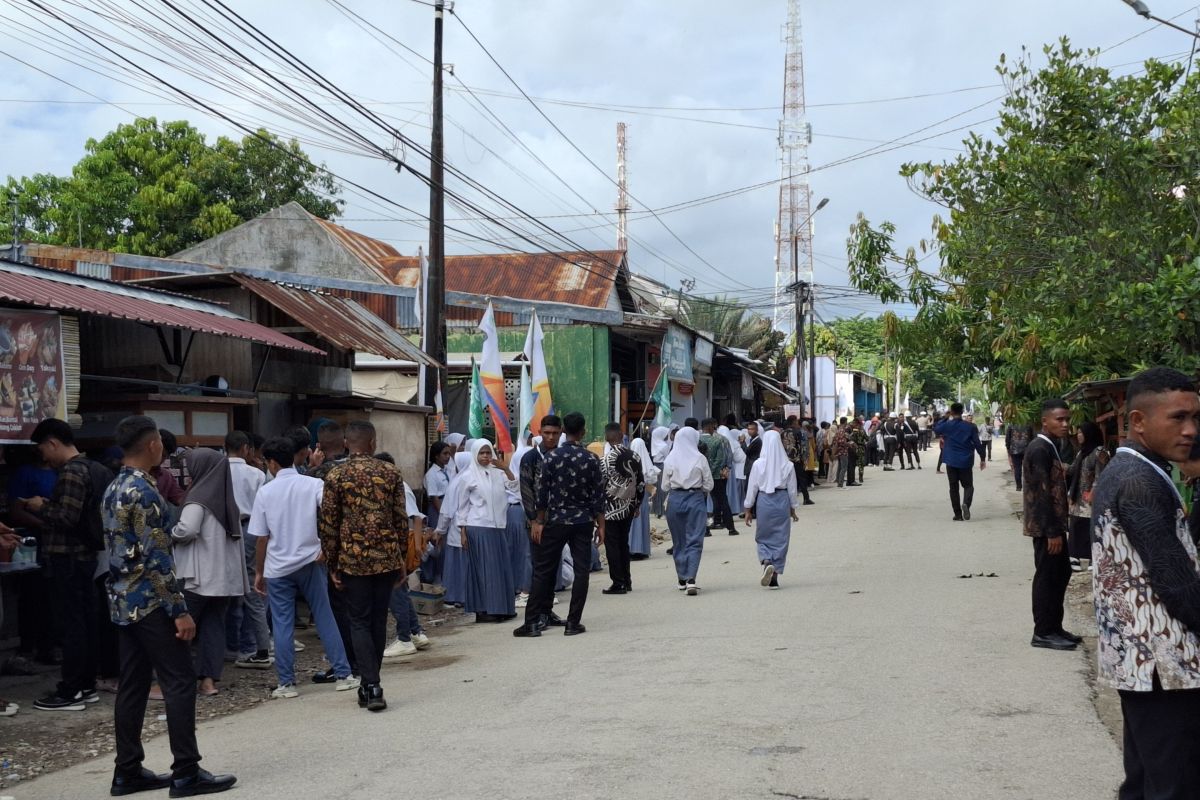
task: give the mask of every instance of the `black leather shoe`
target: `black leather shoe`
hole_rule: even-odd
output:
[[[614,585],[602,590],[602,594],[609,595],[622,595],[627,594],[627,590],[622,586]]]
[[[529,638],[540,637],[542,634],[542,628],[535,624],[527,623],[513,630],[513,636],[517,638]]]
[[[125,774],[115,771],[110,790],[110,794],[114,796],[120,796],[132,794],[144,791],[160,790],[169,787],[172,782],[170,773],[162,774],[157,774],[143,767],[139,773]]]
[[[338,680],[332,668],[327,670],[313,673],[311,679],[313,683],[321,684],[334,683]]]
[[[357,690],[357,696],[358,706],[361,708],[366,708],[368,703],[368,696],[366,691],[366,687],[360,684]]]
[[[736,536],[741,535],[739,531],[735,529],[731,529],[728,533],[729,536]]]
[[[386,709],[387,705],[382,688],[380,684],[375,684],[367,687],[367,701],[366,708],[372,712],[378,712]]]
[[[666,550],[666,554],[669,555],[673,555],[674,548],[672,547],[671,547]]]
[[[562,627],[567,625],[568,623],[552,611],[543,617],[544,625],[547,627]]]
[[[1077,643],[1057,634],[1053,634],[1048,636],[1040,636],[1035,634],[1032,638],[1031,643],[1033,647],[1050,649],[1067,651],[1076,649]]]
[[[224,792],[232,788],[235,784],[237,779],[231,775],[214,775],[205,770],[199,769],[196,774],[189,777],[172,779],[169,794],[171,798],[187,797]]]
[[[963,519],[969,521],[971,518],[971,511],[969,506],[963,505]]]
[[[1065,630],[1060,630],[1058,635],[1062,638],[1075,643],[1078,644],[1083,642],[1083,637]]]
[[[564,631],[564,636],[573,636],[585,633],[587,628],[581,623],[573,623],[567,622]]]

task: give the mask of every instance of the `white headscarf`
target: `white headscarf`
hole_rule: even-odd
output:
[[[450,463],[455,465],[456,473],[452,476],[443,500],[442,510],[436,532],[447,534],[447,545],[453,547],[461,547],[461,540],[459,528],[454,519],[455,513],[458,507],[459,495],[465,474],[470,466],[471,453],[460,452],[455,454],[453,459]]]
[[[641,464],[643,479],[646,484],[656,484],[660,471],[653,463],[644,440],[640,437],[633,437],[631,444],[631,449],[638,457]]]
[[[495,467],[482,465],[479,460],[480,454],[484,448],[491,450],[494,458],[495,450],[489,441],[481,438],[473,441],[470,454],[470,462],[463,480],[462,492],[470,492],[479,498],[494,523],[491,527],[502,528],[506,526],[506,519],[508,502],[505,489],[505,478],[503,472]]]
[[[689,427],[684,427],[679,430],[676,435],[673,448],[664,463],[664,469],[670,467],[676,476],[684,480],[702,470],[711,472],[707,458],[698,451],[699,431]]]
[[[729,442],[734,464],[744,464],[746,458],[745,454],[742,450],[739,436],[741,431],[732,430],[728,427],[723,425],[718,427],[718,433],[722,436]],[[735,473],[737,477],[743,473]]]
[[[451,433],[446,435],[443,441],[450,445],[453,456],[446,466],[446,474],[452,478],[458,473],[459,469],[457,456],[459,453],[459,447],[465,438],[463,434],[459,433]]]
[[[762,437],[762,452],[752,468],[752,479],[757,472],[760,478],[759,483],[763,492],[769,494],[780,488],[787,487],[789,474],[794,475],[794,467],[788,458],[782,443],[780,432],[773,430],[768,430]]]
[[[657,427],[652,431],[651,438],[651,452],[654,463],[663,463],[672,449],[672,444],[670,440],[670,430],[665,427]]]

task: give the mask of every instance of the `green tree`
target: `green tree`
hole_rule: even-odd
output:
[[[1063,393],[1078,380],[1109,378],[1132,372],[1144,363],[1165,363],[1190,371],[1200,366],[1200,295],[1194,290],[1199,279],[1200,207],[1196,196],[1200,162],[1200,74],[1185,82],[1183,67],[1148,60],[1142,73],[1120,77],[1095,64],[1096,52],[1077,51],[1066,39],[1046,50],[1047,66],[1034,70],[1027,52],[1014,64],[1002,60],[997,70],[1009,90],[994,137],[968,136],[963,154],[948,162],[906,164],[900,172],[920,194],[947,209],[947,217],[935,217],[930,238],[902,251],[894,242],[895,227],[887,221],[875,227],[861,215],[847,244],[853,284],[888,301],[906,300],[920,307],[913,327],[951,375],[982,371],[1009,418],[1028,417],[1039,398]],[[937,268],[927,272],[922,259],[931,252],[938,257]]]
[[[718,343],[728,347],[748,350],[751,358],[762,361],[776,377],[787,377],[787,356],[784,346],[784,335],[773,328],[769,319],[750,311],[747,307],[728,297],[706,298],[693,298],[685,299],[681,311],[680,320],[694,329],[712,334]]]
[[[295,141],[285,142],[263,130],[238,142],[221,136],[211,147],[199,131],[185,121],[159,123],[151,117],[120,126],[100,140],[88,139],[84,156],[66,177],[41,174],[20,178],[8,177],[6,191],[17,199],[19,213],[25,217],[25,238],[43,243],[73,245],[156,256],[173,254],[294,199],[318,217],[333,218],[341,211],[340,188],[330,175],[310,161]]]

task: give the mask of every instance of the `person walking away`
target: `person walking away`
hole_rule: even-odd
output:
[[[512,562],[507,535],[508,489],[517,490],[518,486],[502,459],[495,459],[495,452],[489,440],[477,439],[472,444],[470,464],[461,475],[455,523],[459,527],[461,541],[467,564],[465,612],[476,614],[476,623],[492,623],[506,621],[515,617],[515,585],[512,574]]]
[[[650,529],[650,508],[659,477],[659,471],[652,461],[644,440],[636,436],[632,441],[631,450],[637,456],[642,472],[642,480],[644,492],[638,511],[631,522],[629,537],[630,556],[631,560],[643,560],[650,557],[652,548]],[[731,476],[728,485],[732,496],[741,488],[738,480]],[[740,452],[740,448],[733,451],[735,455]]]
[[[1026,449],[1034,436],[1031,426],[1026,425],[1009,424],[1005,433],[1005,444],[1009,462],[1014,478],[1016,491],[1023,491],[1023,460]]]
[[[246,669],[269,669],[274,661],[270,655],[271,634],[267,619],[268,611],[264,597],[251,587],[240,601],[230,602],[226,620],[226,649],[238,654],[235,666]],[[246,533],[256,494],[265,482],[266,475],[263,471],[250,465],[247,460],[252,449],[249,435],[241,431],[232,431],[226,436],[225,446],[235,498],[239,511],[244,557],[249,582],[253,582],[256,560],[256,542],[253,536]]]
[[[1154,367],[1135,376],[1126,392],[1130,434],[1098,479],[1093,498],[1093,587],[1099,633],[1097,644],[1100,676],[1119,692],[1124,720],[1124,781],[1117,795],[1121,800],[1200,798],[1200,587],[1200,565],[1184,504],[1170,476],[1171,462],[1188,462],[1197,436],[1200,405],[1192,378],[1173,370]]]
[[[437,441],[430,447],[429,465],[423,480],[427,501],[425,515],[425,525],[428,531],[437,531],[443,502],[448,489],[451,476],[449,465],[453,458],[453,448],[444,441]],[[422,583],[435,584],[442,584],[445,555],[444,540],[438,540],[431,551],[424,554],[420,570]],[[411,515],[413,509],[409,509]]]
[[[769,430],[764,436],[763,452],[748,481],[744,518],[748,525],[757,520],[755,538],[758,556],[762,569],[761,586],[779,589],[778,577],[784,572],[790,542],[791,522],[798,521],[797,510],[798,502],[796,473],[784,450],[779,433]]]
[[[920,458],[918,450],[919,430],[914,420],[901,413],[900,418],[900,424],[902,439],[903,455],[908,460],[908,469],[913,470],[915,461],[916,469],[921,469]],[[903,456],[901,462],[903,467]]]
[[[1063,629],[1065,593],[1072,573],[1067,546],[1069,523],[1066,471],[1056,440],[1066,435],[1070,424],[1070,413],[1066,402],[1058,398],[1043,401],[1041,415],[1041,431],[1026,448],[1023,464],[1023,513],[1024,533],[1033,540],[1035,571],[1032,587],[1032,601],[1034,624],[1032,646],[1060,650],[1073,650],[1081,639]]]
[[[66,421],[51,418],[40,421],[30,436],[45,463],[59,472],[50,498],[38,496],[23,499],[23,509],[39,516],[43,523],[39,544],[48,576],[52,614],[61,627],[62,649],[61,678],[53,692],[34,701],[35,710],[53,711],[58,710],[82,711],[87,704],[98,702],[96,679],[100,649],[99,622],[96,610],[97,596],[93,582],[97,569],[97,554],[103,547],[100,502],[113,476],[109,469],[81,454],[75,446],[72,432]]]
[[[177,575],[183,582],[185,599],[196,624],[196,671],[199,681],[198,691],[203,696],[215,696],[218,692],[215,683],[221,679],[224,663],[225,617],[231,599],[243,597],[249,588],[239,509],[235,500],[229,462],[216,451],[198,447],[188,453],[188,462],[192,483],[178,521],[171,531]]]
[[[1082,571],[1082,560],[1092,558],[1091,520],[1093,488],[1098,477],[1109,461],[1109,453],[1105,446],[1103,431],[1095,422],[1087,421],[1081,424],[1078,434],[1080,449],[1068,472],[1068,501],[1070,505],[1070,522],[1068,550],[1073,573]]]
[[[517,599],[517,608],[528,608],[528,603],[532,593],[533,583],[532,568],[538,559],[539,544],[533,541],[531,536],[532,524],[537,515],[537,495],[542,466],[547,454],[558,446],[562,432],[562,420],[556,415],[545,415],[539,423],[539,435],[532,440],[533,449],[523,454],[517,466],[521,501],[528,528],[530,560],[529,569],[529,592],[523,600]],[[552,610],[547,612],[545,619],[547,625],[566,624]],[[649,534],[647,525],[646,542],[646,551],[649,555]],[[551,592],[551,605],[555,601]]]
[[[849,455],[851,447],[849,436],[847,429],[849,423],[844,416],[834,430],[835,432],[830,446],[831,466],[835,466],[837,484],[839,488],[845,488],[846,475],[849,462]]]
[[[850,485],[861,485],[865,478],[865,467],[868,436],[864,428],[864,423],[862,419],[855,419],[850,431],[851,455],[849,470]],[[857,482],[854,481],[855,466],[857,466]],[[807,501],[807,492],[804,497]]]
[[[186,797],[225,791],[237,783],[233,775],[214,775],[199,767],[200,758],[195,729],[196,677],[189,645],[197,630],[185,602],[181,581],[176,577],[170,537],[165,529],[165,505],[149,473],[164,460],[162,440],[154,420],[142,415],[122,419],[115,429],[115,441],[124,453],[122,469],[102,495],[102,520],[109,567],[107,581],[111,619],[119,628],[120,678],[114,707],[116,755],[110,794],[121,795],[170,787],[170,797]],[[153,673],[157,675],[165,702],[168,738],[173,760],[170,774],[157,774],[143,767],[144,755],[141,736]]]
[[[357,694],[360,707],[376,712],[387,708],[379,673],[386,642],[387,617],[393,586],[405,577],[408,525],[402,477],[398,469],[373,457],[376,449],[376,430],[370,422],[357,420],[346,425],[346,443],[350,456],[327,475],[320,511],[318,529],[323,553],[336,590],[345,592],[356,666],[362,681]]]
[[[652,501],[652,511],[659,520],[663,517],[665,507],[666,493],[661,482],[662,467],[672,447],[671,432],[667,427],[657,427],[652,430],[650,449],[652,462],[659,473],[659,483]]]
[[[978,428],[979,432],[979,437],[985,448],[986,454],[986,461],[992,461],[993,423],[991,417],[985,417],[984,422],[979,424]]]
[[[713,521],[712,528],[725,527],[731,537],[738,535],[734,519],[733,511],[728,499],[727,483],[730,478],[732,467],[732,452],[726,438],[717,434],[717,422],[715,418],[706,418],[700,423],[703,431],[700,441],[710,465],[714,481],[714,487],[711,493]]]
[[[673,553],[680,590],[686,591],[689,596],[695,596],[699,590],[697,579],[703,548],[706,525],[705,493],[713,490],[713,478],[707,459],[698,451],[699,436],[693,429],[683,429],[677,434],[674,447],[664,466],[663,486],[672,494],[667,510],[667,519],[673,542]],[[761,440],[756,436],[755,462],[761,453]]]
[[[562,430],[567,440],[546,454],[536,486],[536,515],[531,530],[534,558],[530,597],[526,610],[525,623],[513,631],[516,637],[537,637],[549,624],[555,624],[552,614],[553,594],[564,547],[570,547],[574,568],[570,606],[564,632],[567,637],[585,633],[582,616],[587,600],[592,541],[603,546],[606,536],[604,483],[599,459],[581,444],[586,431],[586,419],[576,411],[562,419]]]
[[[896,455],[899,441],[899,429],[896,412],[890,412],[887,420],[883,423],[884,455],[884,471],[893,471],[892,462]],[[901,459],[901,469],[903,469],[903,459]]]
[[[333,614],[328,595],[328,580],[318,532],[317,517],[324,489],[323,481],[297,472],[293,465],[294,443],[290,438],[278,437],[264,443],[263,455],[272,480],[261,489],[255,499],[247,529],[255,544],[255,592],[268,599],[273,626],[276,656],[274,664],[278,682],[272,698],[292,698],[299,694],[295,679],[293,643],[297,597],[303,597],[311,613],[335,679],[335,691],[358,689],[359,681],[352,673],[342,636]]]
[[[633,449],[624,446],[620,423],[609,423],[605,429],[606,448],[601,463],[601,472],[605,488],[605,547],[612,583],[609,588],[602,590],[603,594],[622,595],[632,590],[630,540],[630,528],[643,503],[645,487],[641,461]],[[726,450],[728,446],[723,438],[715,437]]]
[[[980,458],[980,471],[986,469],[986,463],[983,459],[983,448],[978,436],[978,430],[974,425],[962,419],[964,405],[956,402],[951,407],[947,417],[935,425],[934,432],[942,442],[942,460],[945,464],[954,521],[970,520],[974,492],[973,481],[974,458],[977,453]]]

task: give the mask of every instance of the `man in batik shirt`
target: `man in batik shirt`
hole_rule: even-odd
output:
[[[605,512],[606,528],[605,545],[612,585],[603,594],[624,595],[632,589],[631,579],[629,533],[633,520],[640,508],[644,498],[645,488],[640,460],[636,453],[624,445],[621,427],[618,423],[611,423],[605,427],[605,454],[601,461],[601,469],[605,487]]]

